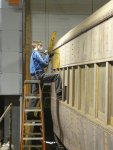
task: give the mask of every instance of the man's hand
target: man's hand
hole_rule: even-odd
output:
[[[49,56],[50,58],[53,57],[54,53],[55,52],[51,52],[50,54],[49,52]]]

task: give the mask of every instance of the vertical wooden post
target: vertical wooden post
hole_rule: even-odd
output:
[[[30,64],[30,60],[31,48],[31,11],[30,4],[31,0],[26,0],[25,5],[25,46],[24,53],[25,59],[24,70],[25,68],[24,80],[29,80],[30,78],[30,68],[29,70],[30,66],[29,68]],[[29,92],[30,94],[30,85],[25,85],[24,92],[24,98],[26,93],[27,96]],[[30,132],[30,128],[29,127],[27,127],[25,128],[24,129],[26,133],[27,131]],[[24,105],[26,104],[24,102],[23,107],[25,107]],[[24,114],[23,116],[23,122],[24,120]],[[26,141],[26,144],[28,144],[28,141]],[[28,149],[30,149],[29,147]]]
[[[24,45],[23,46],[23,80],[30,79],[30,69],[29,71],[30,62],[31,46],[31,13],[30,4],[31,0],[25,0],[24,3],[24,11],[23,9],[24,13],[23,11],[24,15],[23,13],[24,17],[23,15],[24,18],[23,31],[24,29],[23,33],[24,31],[23,41]],[[21,132],[20,148],[20,150],[22,150],[23,149],[22,144],[23,146],[23,128],[24,116],[22,115],[22,119]],[[25,88],[23,89],[26,90],[22,92],[27,94],[26,95],[29,93],[30,93],[30,85],[29,85]],[[25,96],[23,93],[22,109],[22,113],[20,113],[23,114],[24,102],[24,96]],[[24,130],[28,130],[26,129],[24,129]]]
[[[25,69],[24,74],[24,79],[28,79],[29,81],[30,77],[30,72],[29,67],[30,61],[31,47],[31,13],[30,4],[30,0],[26,0],[25,7],[25,47],[23,52],[24,54],[24,61],[25,59],[24,67],[24,71]],[[30,87],[28,87],[27,91],[29,92],[30,91]]]
[[[106,93],[105,106],[105,118],[106,126],[109,122],[109,92],[108,94],[109,90],[109,76],[110,70],[110,66],[109,62],[106,62]]]

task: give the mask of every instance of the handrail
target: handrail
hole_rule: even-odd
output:
[[[0,124],[8,112],[10,112],[9,115],[9,146],[10,150],[11,150],[12,138],[12,103],[10,103],[10,104],[6,109],[5,111],[0,118]]]

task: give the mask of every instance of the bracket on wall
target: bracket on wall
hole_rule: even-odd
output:
[[[21,0],[8,0],[9,4],[9,5],[18,6],[19,6],[19,1]]]

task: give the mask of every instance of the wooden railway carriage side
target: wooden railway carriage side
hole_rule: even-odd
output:
[[[89,17],[79,25],[70,31],[59,40],[56,44],[54,48],[55,51],[59,52],[60,58],[60,64],[59,71],[61,75],[62,79],[63,95],[63,100],[59,102],[55,101],[56,97],[53,83],[52,87],[52,113],[54,129],[55,134],[59,137],[68,150],[113,150],[113,0],[112,0],[104,6]],[[53,69],[57,70],[58,66],[53,61]]]

